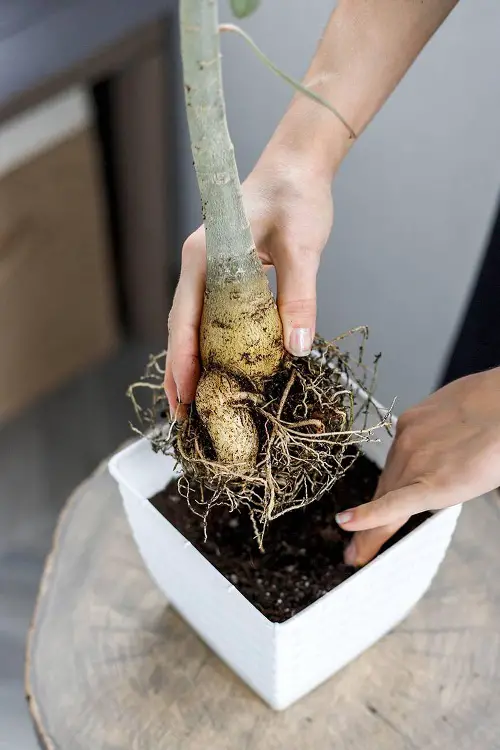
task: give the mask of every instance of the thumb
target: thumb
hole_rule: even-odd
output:
[[[285,348],[294,356],[306,356],[310,353],[315,335],[316,313],[316,279],[318,267],[318,261],[306,252],[302,255],[286,256],[275,260],[278,294],[277,299],[278,307],[282,323]]]
[[[429,509],[429,502],[428,489],[422,483],[415,483],[390,492],[375,500],[351,509],[338,513],[336,517],[337,523],[343,528],[349,531],[359,531],[397,524],[402,519],[406,520],[414,514]]]
[[[404,526],[408,519],[403,518],[391,524],[371,529],[356,532],[352,538],[344,553],[344,559],[347,564],[357,567],[364,565],[376,556],[385,543],[398,531]]]

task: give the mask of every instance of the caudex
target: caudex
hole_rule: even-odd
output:
[[[362,338],[357,357],[341,353],[338,340],[329,343],[317,336],[311,357],[295,359],[285,352],[278,309],[257,253],[243,201],[234,151],[227,125],[222,84],[217,0],[180,0],[180,29],[186,108],[193,156],[202,203],[207,255],[206,287],[200,333],[202,372],[194,401],[184,422],[170,421],[163,389],[164,353],[151,357],[142,380],[128,388],[141,426],[139,432],[147,434],[155,450],[174,454],[183,471],[178,487],[194,511],[206,519],[213,505],[227,504],[232,510],[247,508],[252,520],[256,538],[261,548],[267,524],[283,514],[314,501],[330,490],[356,458],[355,445],[372,439],[375,430],[386,425],[387,414],[381,414],[376,425],[367,426],[368,400],[361,408],[366,418],[360,422],[350,381],[354,375],[368,393],[372,392],[375,374],[363,365],[363,345],[368,332],[363,328],[349,332]],[[259,5],[255,0],[230,0],[239,16]],[[272,68],[308,96],[319,98],[269,63]],[[152,405],[144,407],[138,393],[145,388],[153,394]],[[319,101],[337,114],[331,104]]]

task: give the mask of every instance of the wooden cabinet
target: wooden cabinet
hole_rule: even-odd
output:
[[[69,91],[7,123],[0,130],[0,420],[12,415],[42,394],[111,352],[119,340],[113,276],[111,267],[102,179],[90,101],[82,88]]]

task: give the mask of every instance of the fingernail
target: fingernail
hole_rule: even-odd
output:
[[[356,566],[357,558],[357,552],[355,542],[353,538],[346,548],[344,552],[344,561],[347,565]]]
[[[312,336],[311,329],[305,328],[293,328],[290,336],[289,349],[294,356],[305,356],[310,354],[312,345]]]
[[[352,510],[348,510],[336,514],[335,518],[337,523],[340,525],[347,523],[353,519],[354,513]]]

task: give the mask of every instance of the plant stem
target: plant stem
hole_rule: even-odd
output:
[[[183,62],[185,95],[192,150],[201,197],[206,236],[207,258],[207,288],[226,282],[236,282],[264,274],[257,256],[249,222],[244,209],[242,193],[233,147],[228,130],[222,84],[217,0],[180,0],[181,49]]]
[[[273,375],[279,369],[283,354],[282,326],[275,301],[256,251],[249,222],[245,212],[241,187],[232,143],[228,132],[222,83],[217,0],[180,0],[180,23],[185,95],[192,150],[202,202],[207,256],[207,274],[204,304],[200,330],[200,351],[203,368],[217,367],[256,380]]]

